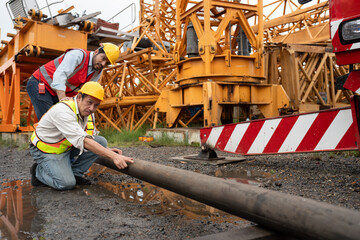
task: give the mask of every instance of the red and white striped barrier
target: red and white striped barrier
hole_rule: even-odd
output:
[[[206,145],[210,148],[226,152],[235,153],[246,155],[290,153],[321,151],[357,150],[352,113],[350,108],[342,108],[311,113],[301,114],[275,118],[252,121],[206,128],[201,128],[200,133],[201,143]]]

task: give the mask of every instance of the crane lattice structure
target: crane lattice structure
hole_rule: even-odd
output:
[[[219,0],[190,1],[185,0],[140,0],[140,25],[130,31],[126,37],[102,34],[95,35],[100,28],[95,33],[93,24],[82,19],[76,19],[81,30],[73,30],[66,25],[59,26],[43,21],[40,12],[33,11],[30,15],[17,19],[14,26],[19,32],[15,35],[9,35],[13,40],[4,41],[0,55],[0,81],[2,88],[0,95],[1,118],[0,131],[31,131],[33,122],[37,121],[25,89],[26,80],[37,67],[62,53],[68,48],[79,47],[93,49],[101,38],[112,41],[121,47],[122,52],[117,65],[104,70],[100,82],[105,87],[106,99],[101,105],[97,114],[100,126],[121,129],[137,130],[146,124],[154,127],[165,126],[172,127],[209,126],[259,117],[271,117],[283,113],[315,111],[319,109],[341,107],[347,105],[352,92],[337,88],[337,79],[348,72],[348,68],[336,66],[331,47],[329,28],[329,8],[328,1],[315,1],[309,5],[301,5],[292,0],[229,1]],[[44,32],[64,31],[70,34],[66,41],[59,41],[55,38],[50,41],[39,36]],[[71,9],[61,11],[60,15],[68,13]],[[33,33],[35,38],[26,38]]]

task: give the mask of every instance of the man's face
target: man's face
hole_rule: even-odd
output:
[[[91,96],[89,96],[83,97],[80,93],[78,96],[78,106],[79,112],[82,117],[86,117],[95,112],[101,101],[98,99]]]
[[[94,70],[100,71],[106,66],[109,64],[108,60],[105,53],[99,53],[99,49],[95,50],[92,62]]]

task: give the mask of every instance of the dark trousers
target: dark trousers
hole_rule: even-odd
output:
[[[28,80],[27,85],[27,91],[33,105],[36,115],[38,119],[39,120],[50,108],[52,106],[58,102],[58,97],[56,96],[51,95],[49,91],[46,89],[44,94],[39,94],[39,80],[34,77],[35,76],[31,76]]]

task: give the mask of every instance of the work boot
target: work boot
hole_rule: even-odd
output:
[[[36,163],[35,163],[31,166],[30,170],[31,176],[31,182],[32,186],[47,186],[44,184],[36,178],[36,168],[38,164]]]
[[[91,185],[91,181],[79,176],[75,176],[77,186],[78,185]]]

